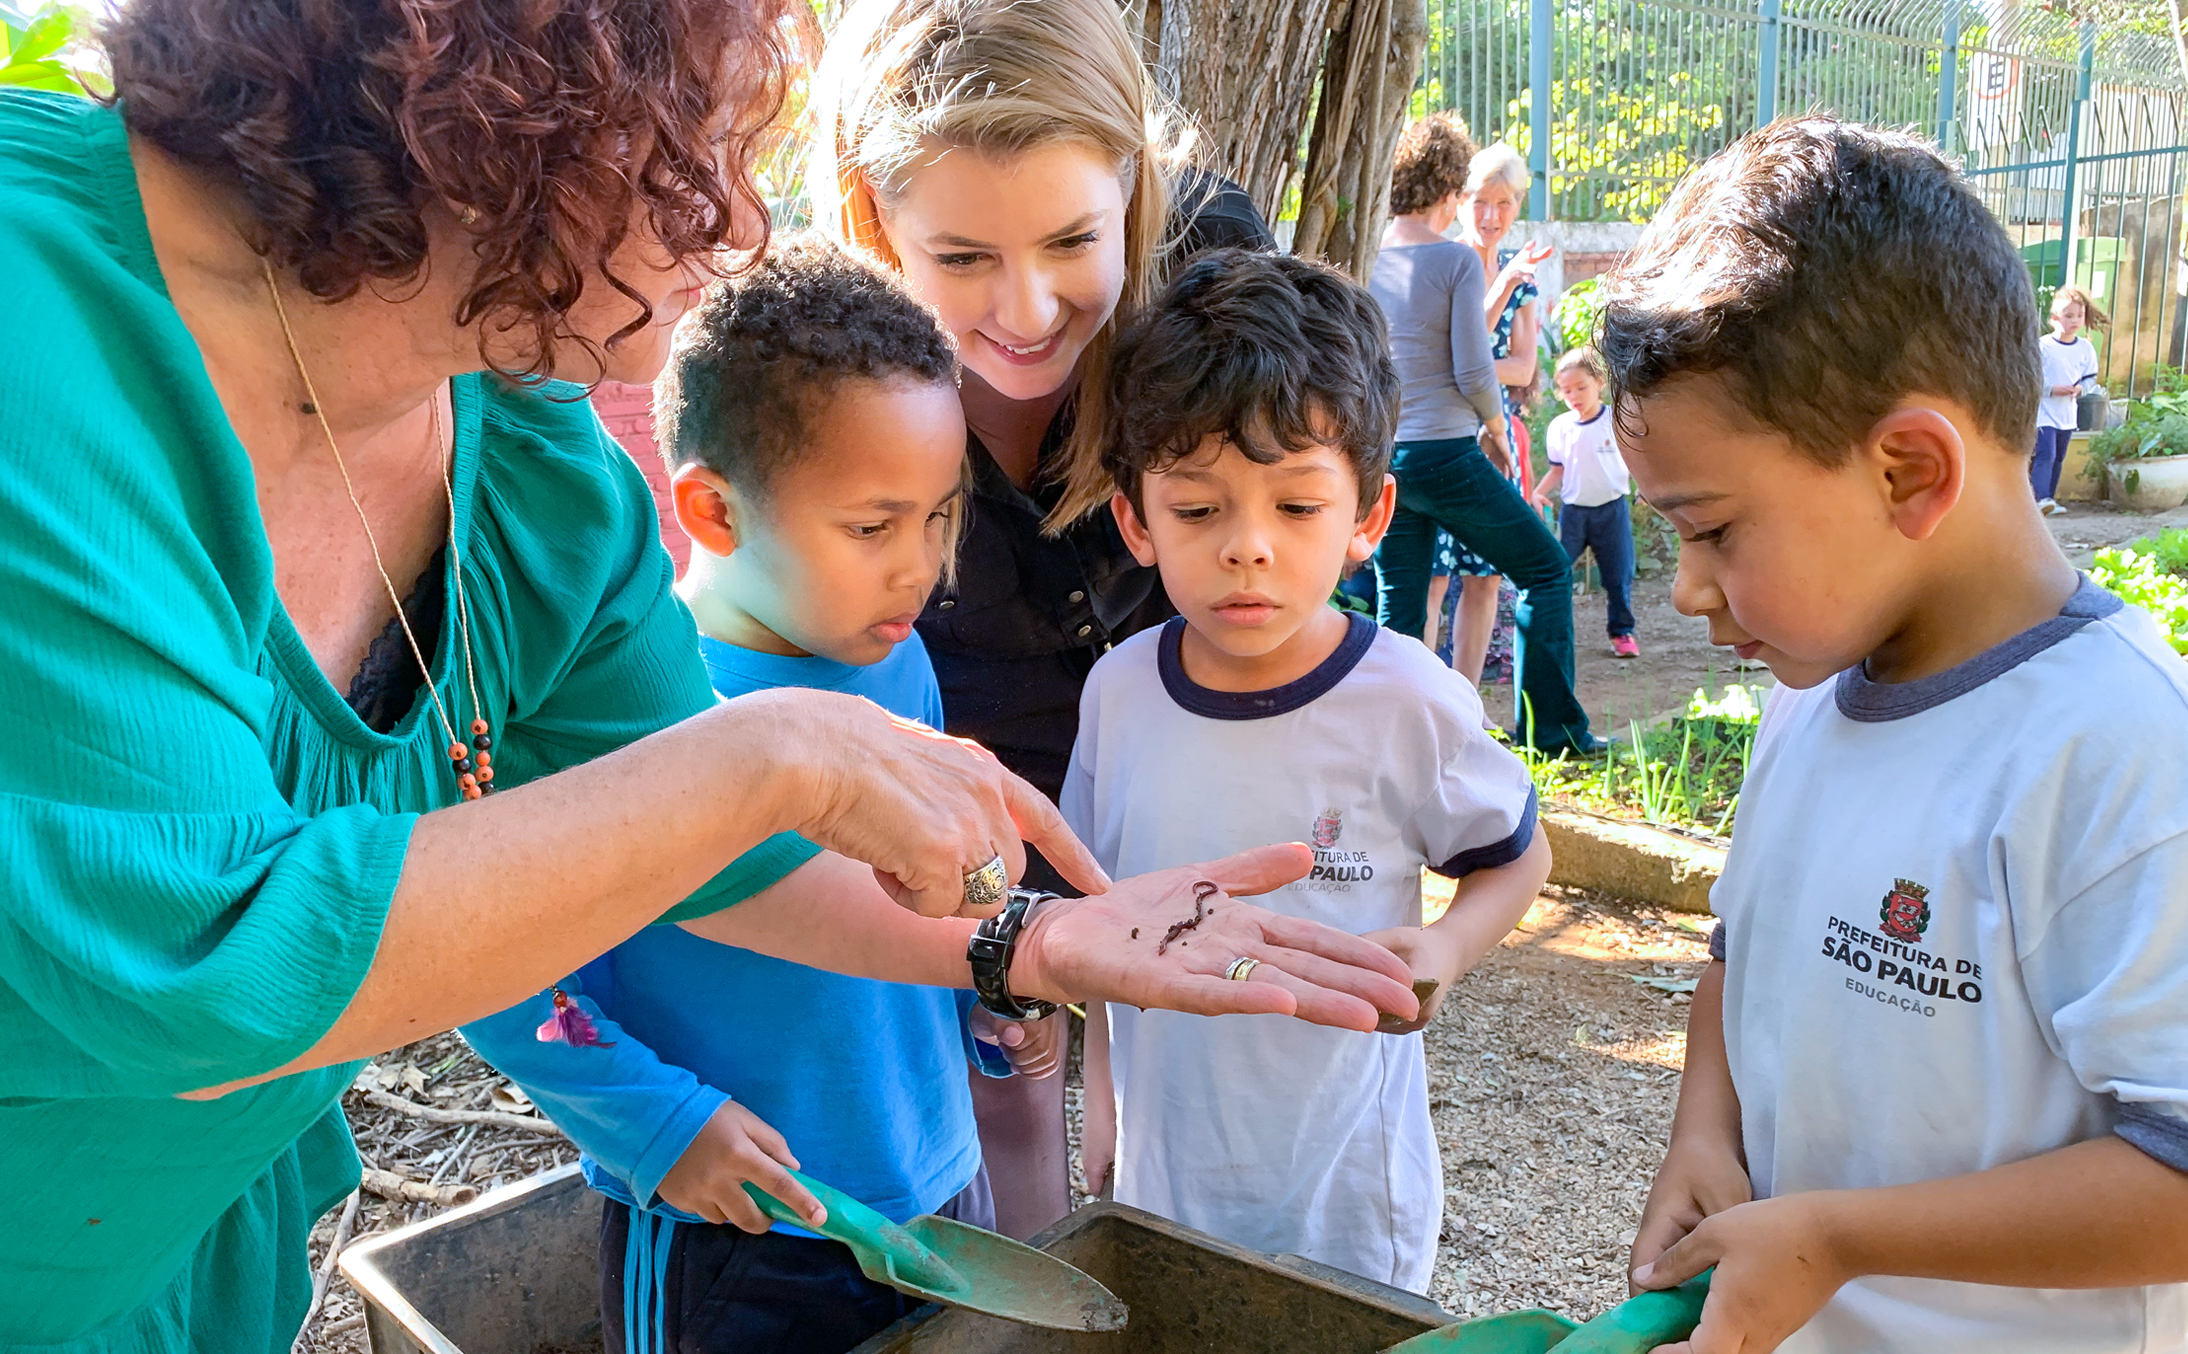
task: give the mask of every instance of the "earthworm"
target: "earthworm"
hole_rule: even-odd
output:
[[[1195,882],[1194,889],[1195,912],[1191,918],[1171,925],[1157,948],[1158,955],[1165,952],[1169,943],[1177,939],[1185,932],[1196,928],[1212,910],[1205,907],[1206,900],[1221,891],[1220,887],[1209,881],[1204,880]]]

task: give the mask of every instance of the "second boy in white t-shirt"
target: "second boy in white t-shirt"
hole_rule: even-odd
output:
[[[1601,399],[1606,381],[1601,360],[1593,348],[1584,346],[1567,352],[1556,365],[1554,383],[1569,409],[1551,422],[1546,439],[1550,469],[1535,489],[1534,502],[1545,507],[1554,491],[1562,500],[1558,518],[1561,544],[1576,563],[1583,550],[1593,549],[1608,602],[1607,628],[1613,653],[1622,659],[1639,657],[1630,598],[1634,561],[1628,472],[1615,440],[1612,419]]]
[[[1431,1278],[1444,1198],[1420,1033],[1440,997],[1523,916],[1549,869],[1526,769],[1485,731],[1474,689],[1419,643],[1327,603],[1342,570],[1367,560],[1391,517],[1395,486],[1386,471],[1398,389],[1374,299],[1335,270],[1293,258],[1224,250],[1195,260],[1118,343],[1111,386],[1113,509],[1134,556],[1156,567],[1182,616],[1109,652],[1088,677],[1062,809],[1074,829],[1105,864],[1134,873],[1199,859],[1229,843],[1310,839],[1317,861],[1309,877],[1258,899],[1266,908],[1368,935],[1406,958],[1418,982],[1438,984],[1416,1021],[1386,1034],[1311,1028],[1264,1016],[1201,1018],[1111,1004],[1109,1053],[1117,1109],[1116,1198],[1250,1248],[1293,1253],[1420,1292]],[[1425,867],[1459,880],[1450,912],[1422,929],[1420,875]],[[1189,928],[1145,935],[1147,945],[1197,943]]]

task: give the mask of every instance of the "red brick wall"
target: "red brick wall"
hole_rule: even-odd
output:
[[[1567,253],[1563,260],[1563,283],[1567,286],[1604,274],[1624,256],[1621,252],[1602,252],[1598,253]]]
[[[661,539],[674,558],[680,576],[689,558],[690,542],[675,524],[668,489],[667,476],[653,437],[652,388],[611,382],[603,382],[592,395],[593,404],[608,429],[643,472],[653,490],[661,524]]]

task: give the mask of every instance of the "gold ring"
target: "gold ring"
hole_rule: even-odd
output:
[[[1006,899],[1008,887],[1007,867],[1002,856],[997,854],[984,864],[964,875],[964,905],[969,908],[982,909],[998,906]]]
[[[1229,980],[1242,982],[1248,981],[1252,972],[1261,964],[1259,960],[1243,956],[1233,960],[1227,968],[1224,977]]]

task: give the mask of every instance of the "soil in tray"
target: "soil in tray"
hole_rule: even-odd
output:
[[[604,1344],[598,1338],[579,1345],[556,1345],[536,1347],[531,1354],[605,1354]]]

